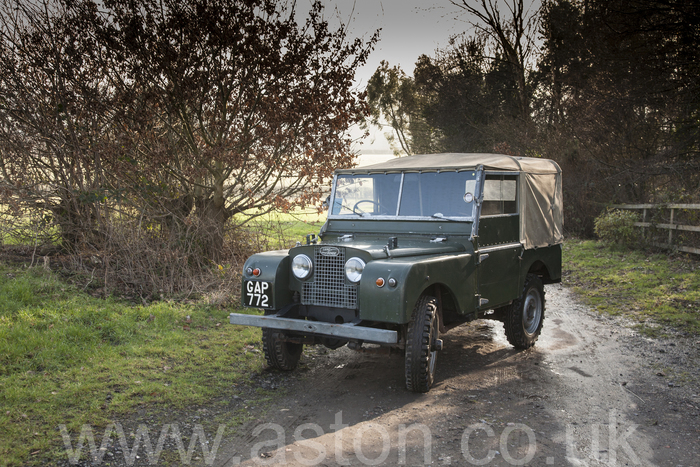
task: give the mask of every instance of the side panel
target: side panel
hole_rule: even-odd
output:
[[[519,283],[521,266],[519,257],[522,251],[522,246],[513,244],[509,246],[486,248],[480,248],[479,252],[480,262],[478,266],[479,287],[478,288],[481,298],[489,301],[481,309],[486,309],[499,306],[517,298],[520,290]]]
[[[562,261],[562,244],[557,244],[551,246],[525,250],[523,257],[521,272],[521,287],[523,286],[526,274],[532,269],[539,274],[543,275],[546,283],[557,283],[561,281]]]
[[[519,215],[503,215],[492,217],[482,217],[480,221],[479,242],[478,286],[480,297],[489,301],[482,308],[496,307],[509,302],[517,297],[521,288],[519,284],[521,266],[519,258],[522,252],[522,247],[519,241]]]
[[[480,219],[479,230],[479,246],[481,248],[519,242],[519,215],[504,215],[502,216],[487,217],[485,216]]]
[[[474,256],[468,253],[450,256],[431,257],[416,261],[402,258],[371,261],[365,268],[360,285],[359,295],[360,305],[360,319],[367,320],[403,324],[408,322],[416,302],[425,289],[435,284],[440,284],[450,289],[456,297],[461,313],[472,313],[476,307],[475,292],[476,282]],[[384,287],[377,287],[376,280],[381,277],[386,281]],[[396,279],[398,285],[391,287],[388,283],[390,278]]]
[[[273,301],[271,309],[278,310],[292,302],[292,292],[289,285],[289,261],[288,250],[273,251],[255,254],[248,258],[244,266],[243,287],[247,281],[262,281],[271,283],[273,294]],[[259,276],[255,277],[245,273],[248,267],[254,269],[258,268],[261,272]],[[247,306],[245,302],[241,305]]]

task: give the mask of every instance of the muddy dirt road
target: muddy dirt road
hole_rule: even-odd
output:
[[[651,341],[608,319],[599,317],[575,301],[568,289],[558,285],[546,287],[547,310],[543,334],[534,349],[519,353],[507,344],[500,322],[478,321],[455,329],[444,335],[445,350],[439,354],[436,384],[428,394],[413,394],[404,390],[403,357],[356,353],[346,348],[332,352],[320,347],[305,350],[304,365],[292,376],[271,372],[264,374],[262,384],[282,388],[280,398],[266,415],[239,429],[237,436],[222,440],[213,465],[479,465],[500,466],[517,465],[596,466],[601,465],[700,466],[700,389],[697,385],[700,359],[697,342],[686,339]]]

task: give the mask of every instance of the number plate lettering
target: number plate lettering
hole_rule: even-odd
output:
[[[245,297],[245,304],[251,307],[270,308],[272,304],[271,290],[272,291],[271,283],[259,281],[248,281],[244,283]]]

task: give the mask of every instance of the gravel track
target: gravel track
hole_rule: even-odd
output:
[[[436,383],[428,394],[411,394],[404,389],[403,357],[353,352],[346,348],[330,352],[321,347],[306,350],[302,369],[289,378],[270,372],[287,390],[266,415],[237,431],[242,434],[222,442],[214,465],[399,465],[551,465],[596,466],[601,465],[700,466],[700,353],[693,339],[653,340],[644,338],[614,319],[601,317],[576,301],[571,292],[560,285],[546,286],[546,318],[542,336],[534,348],[520,353],[506,343],[501,323],[483,320],[458,327],[444,335],[445,349],[439,355]]]

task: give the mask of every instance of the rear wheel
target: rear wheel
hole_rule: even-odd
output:
[[[504,326],[506,337],[510,344],[519,349],[526,349],[532,347],[535,343],[540,335],[544,319],[545,301],[543,285],[541,279],[536,275],[532,274],[528,274],[526,279],[521,297],[513,303],[507,312],[504,319]]]
[[[414,392],[428,392],[434,382],[435,370],[438,349],[442,346],[439,337],[439,320],[436,297],[424,296],[417,301],[407,332],[407,337],[405,357],[405,376],[407,389]]]
[[[280,332],[272,329],[262,328],[262,335],[263,349],[266,360],[269,366],[282,371],[291,371],[295,369],[298,364],[303,348],[303,344],[292,343],[283,341],[280,337]]]

